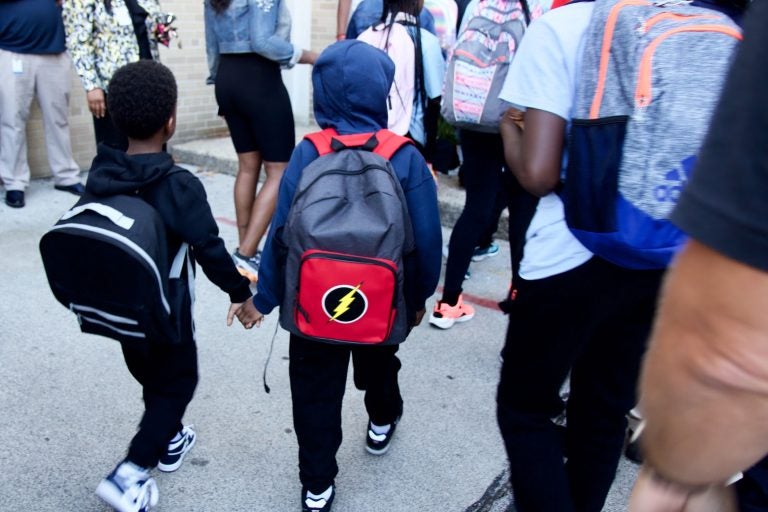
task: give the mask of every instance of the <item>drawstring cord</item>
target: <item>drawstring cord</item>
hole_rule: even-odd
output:
[[[271,390],[267,383],[267,379],[266,377],[269,364],[272,354],[275,340],[276,336],[279,326],[279,321],[280,320],[276,319],[275,329],[272,336],[268,353],[263,370],[263,376],[262,374],[263,384],[266,393],[269,394]]]

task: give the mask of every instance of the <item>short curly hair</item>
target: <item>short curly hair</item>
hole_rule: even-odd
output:
[[[150,60],[142,60],[123,66],[116,71],[108,85],[107,108],[116,127],[129,138],[139,140],[147,140],[157,133],[174,113],[177,100],[177,86],[173,73],[165,66],[158,62]]]

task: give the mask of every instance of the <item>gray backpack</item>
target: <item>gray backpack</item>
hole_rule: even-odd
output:
[[[685,235],[669,222],[668,218],[695,165],[696,156],[705,136],[736,46],[741,37],[741,30],[725,15],[713,10],[691,6],[684,2],[655,2],[651,0],[596,0],[592,17],[587,31],[569,139],[569,157],[562,196],[568,225],[579,240],[594,253],[622,267],[641,269],[665,268],[685,240]]]
[[[306,136],[317,148],[320,156],[303,170],[284,226],[275,241],[287,250],[284,296],[280,314],[281,325],[287,330],[303,337],[331,343],[374,344],[395,344],[403,341],[409,332],[403,288],[404,278],[403,257],[414,249],[413,233],[403,191],[388,159],[400,148],[411,141],[387,130],[371,133],[339,136],[332,128]]]
[[[464,15],[469,17],[449,54],[442,98],[441,114],[449,124],[478,131],[495,133],[499,131],[499,121],[509,105],[499,98],[510,64],[530,20],[527,0],[480,0],[473,11]]]

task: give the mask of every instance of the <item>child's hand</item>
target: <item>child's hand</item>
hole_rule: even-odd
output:
[[[236,312],[237,317],[245,329],[250,329],[255,326],[259,328],[265,316],[255,308],[252,300],[249,300],[240,307]]]
[[[236,316],[236,314],[242,307],[246,303],[231,303],[227,316],[226,324],[228,327],[232,325],[234,317]],[[247,302],[251,302],[250,298]]]

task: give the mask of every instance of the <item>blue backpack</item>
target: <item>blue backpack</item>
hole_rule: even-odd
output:
[[[638,269],[664,269],[685,241],[686,236],[667,219],[695,166],[696,156],[704,139],[741,32],[731,19],[719,12],[682,3],[656,2],[649,0],[597,0],[587,32],[569,140],[568,162],[562,195],[567,222],[574,235],[593,253],[622,267]]]

